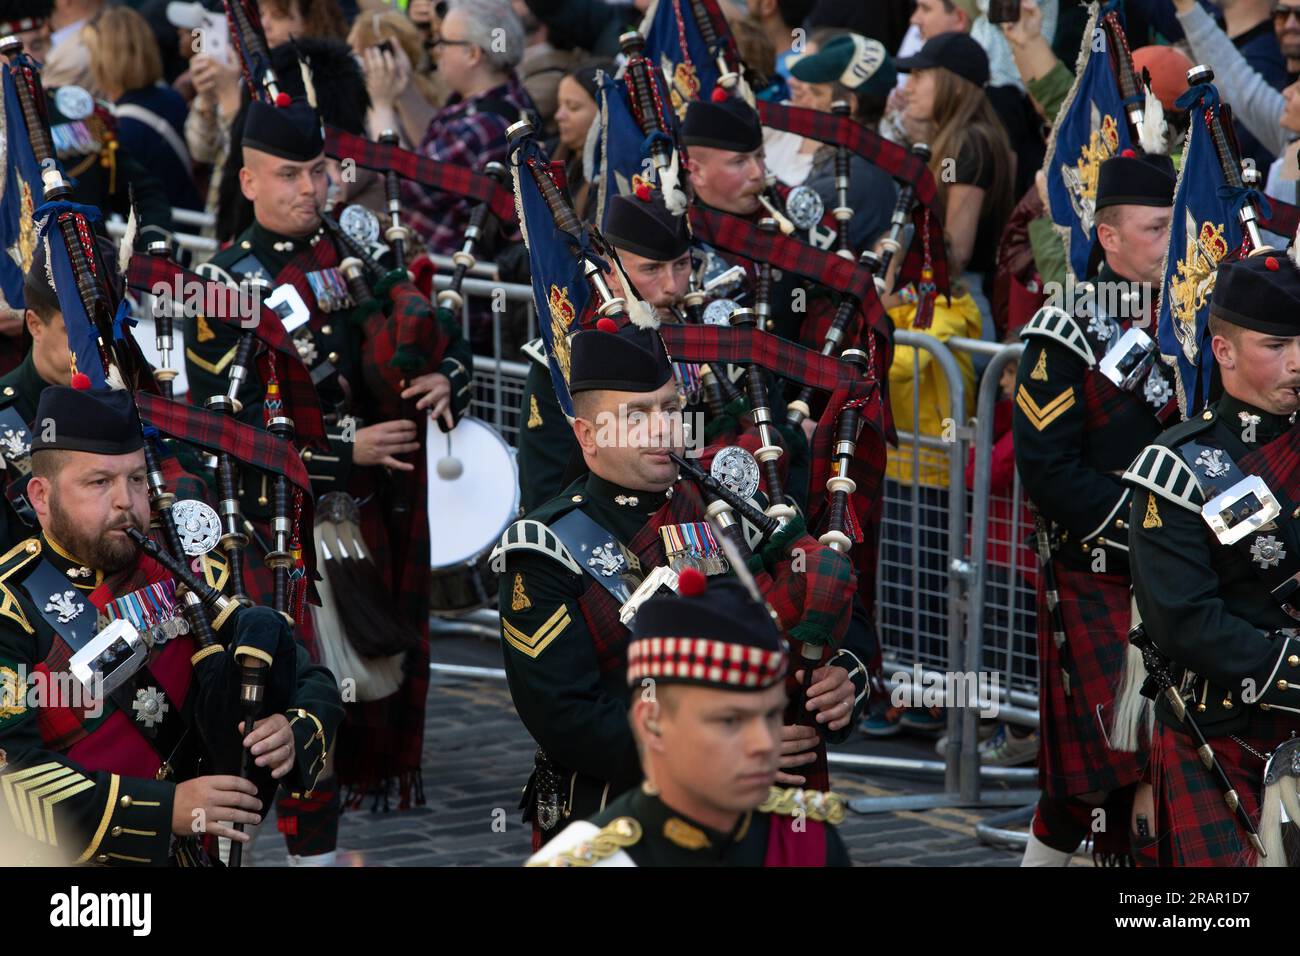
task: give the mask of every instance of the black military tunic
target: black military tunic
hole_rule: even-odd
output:
[[[119,742],[138,729],[139,715],[122,712],[109,695],[100,714],[84,726],[90,733],[68,749],[48,749],[40,712],[45,698],[27,691],[27,683],[50,654],[55,632],[22,584],[44,559],[66,578],[68,585],[86,595],[105,581],[103,573],[88,568],[43,535],[20,543],[0,558],[0,793],[0,831],[17,842],[22,857],[45,861],[55,851],[70,862],[116,865],[164,865],[171,856],[173,799],[176,783],[203,773],[195,728],[191,728],[174,751],[155,758],[162,767],[153,779],[134,775],[114,761],[120,750],[104,750],[100,740]],[[289,713],[295,741],[295,766],[287,781],[303,789],[311,789],[323,769],[325,755],[343,716],[335,679],[326,669],[310,663],[301,646],[297,651],[297,687]],[[69,677],[64,666],[50,675],[48,686],[56,686],[55,679]],[[148,665],[153,666],[169,645],[152,653]]]
[[[799,837],[818,838],[809,832],[816,827],[824,836],[824,848],[800,861],[800,865],[846,867],[851,865],[846,847],[833,825],[843,819],[843,804],[835,794],[819,795],[820,801],[811,807],[796,802],[801,792],[773,787],[767,800],[757,809],[741,816],[731,833],[716,831],[674,811],[643,785],[620,796],[588,822],[573,825],[529,861],[528,866],[582,866],[621,865],[677,867],[760,867],[766,865],[791,865],[792,861],[777,854],[771,844],[773,815],[805,815]]]
[[[1276,566],[1300,556],[1300,528],[1293,512],[1298,497],[1285,488],[1271,488],[1284,510],[1271,528],[1261,530],[1258,544],[1222,546],[1201,514],[1208,469],[1214,467],[1212,456],[1196,455],[1204,464],[1190,466],[1173,450],[1192,442],[1210,449],[1222,449],[1234,461],[1278,437],[1290,426],[1288,418],[1270,414],[1225,394],[1204,413],[1163,433],[1124,476],[1134,488],[1130,538],[1135,598],[1148,635],[1179,667],[1189,701],[1194,700],[1196,722],[1207,736],[1246,732],[1261,710],[1276,704],[1289,708],[1300,707],[1300,665],[1283,660],[1300,650],[1300,645],[1280,638],[1275,631],[1297,627],[1297,621],[1284,612],[1259,575],[1264,563]],[[1163,696],[1156,705],[1156,717],[1169,726],[1182,727]]]
[[[596,647],[612,647],[614,656],[621,656],[629,631],[614,621],[605,633],[593,634],[581,602],[588,588],[599,587],[551,535],[549,543],[540,526],[552,525],[571,511],[580,508],[625,548],[668,500],[669,493],[627,490],[590,472],[506,531],[492,564],[500,570],[499,599],[506,673],[515,707],[526,728],[551,759],[574,776],[565,778],[568,817],[584,818],[641,779],[641,770],[627,716],[626,668],[609,668]],[[830,662],[847,670],[855,691],[855,717],[865,701],[867,674],[861,663],[869,657],[870,628],[850,625],[842,648]],[[838,743],[852,734],[852,721],[838,732],[828,732],[827,739]],[[704,520],[702,512],[688,520]]]
[[[241,278],[262,276],[272,287],[283,268],[316,241],[332,241],[320,231],[305,239],[281,236],[256,223],[199,269],[210,278],[238,282]],[[308,323],[291,334],[300,356],[309,369],[318,369],[325,363],[331,364],[354,391],[362,386],[362,331],[350,318],[351,308],[327,313],[314,310]],[[225,392],[238,340],[237,330],[198,315],[187,315],[185,322],[186,368],[192,401],[199,405],[212,395]],[[355,443],[334,417],[327,418],[328,452],[303,451],[303,458],[317,495],[347,489]],[[452,403],[458,414],[468,406],[470,396],[468,387],[472,358],[467,341],[457,338],[451,345],[439,369],[452,382]],[[239,418],[255,427],[264,428],[263,386],[256,368],[252,368],[237,396],[244,405]],[[248,473],[245,478],[242,506],[246,514],[260,516],[269,515],[260,478]],[[342,400],[341,393],[322,396],[327,416],[331,414],[330,399]],[[357,422],[358,428],[374,422]]]
[[[30,474],[29,462],[31,438],[29,426],[35,416],[41,391],[49,384],[40,377],[29,350],[22,362],[14,369],[0,378],[0,454],[4,457],[5,471],[3,480],[6,490],[15,482],[20,482]],[[31,535],[36,527],[18,515],[6,494],[4,503],[0,505],[0,553],[7,552],[15,544]],[[30,519],[34,521],[34,514],[24,508]]]
[[[553,760],[575,774],[571,810],[579,819],[597,810],[609,799],[639,782],[642,772],[627,717],[627,693],[624,669],[603,670],[594,639],[578,601],[592,583],[588,575],[565,562],[559,552],[506,546],[502,551],[499,599],[506,673],[515,707],[527,730]],[[666,493],[628,490],[590,473],[566,488],[559,496],[531,512],[527,521],[549,526],[578,507],[625,546],[667,501]],[[619,634],[600,637],[621,644],[626,641],[626,629],[619,625]]]
[[[1075,327],[1082,335],[1076,349],[1037,331],[1034,321],[1021,334],[1026,344],[1018,366],[1013,421],[1016,461],[1027,495],[1057,531],[1057,558],[1073,568],[1088,570],[1093,566],[1093,548],[1105,547],[1108,572],[1124,572],[1127,566],[1126,535],[1128,492],[1119,479],[1138,452],[1161,432],[1152,405],[1139,394],[1131,401],[1119,401],[1120,395],[1080,353],[1084,349],[1100,362],[1108,339],[1094,333],[1100,327],[1086,316],[1075,318]],[[1104,264],[1096,279],[1098,301],[1119,301],[1120,293],[1103,289],[1107,284],[1127,290],[1129,283]],[[1118,323],[1121,332],[1131,326],[1128,318]]]
[[[129,218],[132,193],[140,218],[136,249],[143,251],[151,240],[169,237],[172,226],[171,207],[162,184],[144,165],[149,158],[132,156],[119,142],[109,103],[95,100],[81,87],[70,86],[46,91],[50,125],[56,151],[68,178],[73,184],[72,201],[100,209],[106,218],[113,213]],[[39,195],[31,198],[37,208],[43,201]],[[24,195],[23,204],[25,208],[29,197]]]

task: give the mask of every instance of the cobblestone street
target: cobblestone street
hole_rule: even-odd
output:
[[[516,866],[529,854],[530,832],[519,820],[519,792],[529,773],[535,747],[514,712],[505,682],[494,680],[433,675],[425,740],[424,785],[427,805],[402,812],[373,812],[368,804],[345,814],[341,827],[339,866]],[[861,814],[850,812],[839,829],[857,866],[1015,866],[1020,853],[986,846],[975,839],[975,824],[1002,811],[1001,807],[984,810],[942,809]],[[940,781],[872,772],[836,773],[833,788],[847,798],[939,791]],[[472,639],[443,639],[434,643],[434,660],[499,668],[499,652],[493,644]],[[861,736],[836,750],[934,760],[933,741],[899,736],[886,741],[868,741]],[[255,866],[278,866],[287,862],[283,841],[270,818],[260,829],[247,860]]]

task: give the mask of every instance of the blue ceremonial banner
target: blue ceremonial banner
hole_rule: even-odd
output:
[[[686,106],[691,99],[708,99],[721,76],[717,60],[718,54],[729,38],[729,33],[715,38],[712,48],[703,35],[692,9],[692,0],[659,0],[643,29],[645,40],[644,55],[659,69],[668,82],[673,108],[679,119],[684,117]],[[702,11],[714,5],[707,0],[697,0]]]
[[[83,304],[66,244],[58,224],[59,216],[64,213],[81,214],[92,224],[100,218],[100,212],[95,208],[67,202],[51,202],[38,208],[34,213],[38,226],[39,241],[47,243],[51,273],[67,333],[69,348],[75,363],[74,371],[87,375],[93,388],[108,388],[108,383],[99,345],[99,335]]]
[[[568,388],[570,354],[568,336],[578,329],[591,293],[575,249],[586,250],[586,243],[580,243],[555,227],[555,220],[532,174],[532,168],[547,176],[548,158],[533,138],[528,138],[516,151],[514,159],[515,192],[519,202],[521,226],[528,249],[531,279],[540,332],[544,342],[553,384],[558,401],[567,416],[573,417],[573,404]]]
[[[31,214],[43,197],[40,172],[28,139],[26,128],[12,78],[6,69],[3,73],[3,116],[4,142],[0,156],[0,246],[4,247],[0,259],[0,293],[10,308],[19,309],[24,307],[23,285],[24,275],[30,268],[37,241],[37,231]]]
[[[1208,398],[1214,360],[1208,344],[1209,305],[1220,261],[1239,252],[1244,237],[1237,211],[1256,194],[1227,186],[1208,125],[1207,111],[1219,112],[1218,92],[1210,83],[1191,88],[1178,100],[1179,109],[1190,109],[1191,122],[1175,194],[1169,244],[1161,289],[1157,341],[1162,357],[1176,372],[1178,403],[1184,419],[1199,412]]]
[[[1044,165],[1051,218],[1063,235],[1067,254],[1067,266],[1077,279],[1085,279],[1094,237],[1094,207],[1100,163],[1132,147],[1121,94],[1108,49],[1107,34],[1099,26],[1101,15],[1114,7],[1113,3],[1101,9],[1094,5],[1085,32],[1075,84],[1062,104],[1049,143]]]
[[[603,226],[608,205],[614,196],[632,194],[640,180],[654,185],[657,173],[649,152],[651,138],[644,136],[630,109],[626,82],[606,75],[600,93],[599,190],[597,221]]]

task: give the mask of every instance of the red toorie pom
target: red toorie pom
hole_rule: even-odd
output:
[[[291,102],[291,98],[287,92],[280,91],[275,98],[275,106],[281,108],[288,107]]]
[[[1264,264],[1267,269],[1271,271],[1277,271],[1279,268],[1279,263],[1275,257],[1267,257]]]
[[[685,597],[696,597],[701,595],[705,592],[707,584],[705,575],[697,569],[692,567],[685,567],[678,575],[678,595]]]
[[[650,201],[652,194],[650,184],[644,181],[639,181],[634,188],[634,192],[637,198],[644,202]]]
[[[617,323],[612,319],[608,317],[602,317],[597,321],[596,326],[597,330],[613,333],[617,332],[618,328]]]
[[[91,381],[86,374],[79,372],[73,375],[71,379],[71,387],[77,390],[89,390],[91,387]]]
[[[1129,148],[1122,151],[1120,155],[1125,158],[1136,158],[1136,153],[1133,149]]]
[[[721,103],[729,97],[725,89],[720,86],[716,86],[710,95],[710,99],[715,103]]]

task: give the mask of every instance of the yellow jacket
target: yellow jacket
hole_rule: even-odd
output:
[[[955,428],[961,425],[974,413],[976,395],[972,358],[967,352],[952,352],[963,376],[965,406],[959,417],[953,415],[946,378],[929,350],[897,345],[889,372],[889,391],[894,420],[900,436],[900,449],[889,449],[887,472],[888,477],[905,484],[912,484],[914,479],[923,486],[947,488],[949,459],[945,450],[915,444],[903,434],[910,433],[950,441],[955,440]],[[950,306],[941,295],[935,306],[931,327],[923,331],[942,342],[954,337],[980,338],[982,321],[978,306],[969,294],[952,297]],[[916,305],[904,305],[888,310],[896,329],[911,329],[916,313]]]

